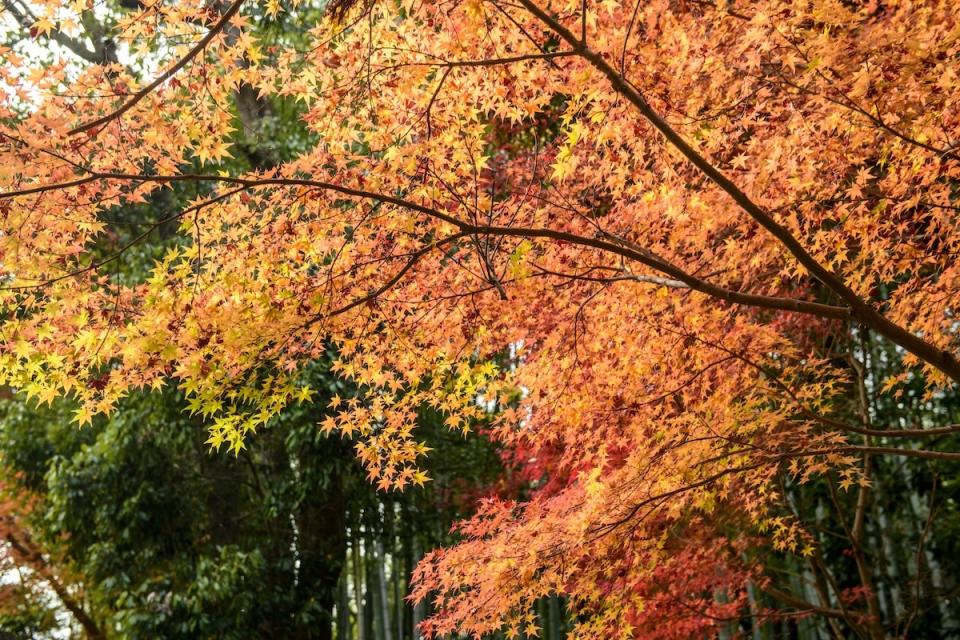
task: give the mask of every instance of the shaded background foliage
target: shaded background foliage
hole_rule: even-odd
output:
[[[347,441],[323,437],[315,425],[327,396],[285,413],[275,426],[258,435],[239,456],[209,453],[203,422],[186,414],[180,394],[170,392],[132,397],[115,415],[88,428],[78,430],[61,404],[41,411],[13,401],[4,402],[0,441],[5,475],[18,477],[21,491],[37,497],[34,510],[17,521],[49,555],[58,572],[69,567],[76,597],[104,637],[330,638],[335,604],[346,584],[345,564],[354,561],[361,572],[361,606],[374,607],[373,589],[385,589],[389,602],[376,604],[400,615],[395,627],[412,637],[413,608],[403,603],[405,580],[415,555],[449,538],[449,523],[462,516],[472,493],[481,491],[499,470],[498,458],[490,446],[478,438],[456,438],[447,433],[435,414],[423,413],[424,434],[449,453],[432,469],[436,480],[428,489],[398,495],[378,494],[367,482]],[[345,390],[318,365],[312,375],[315,384],[333,394]],[[0,622],[2,628],[19,635],[31,617],[27,612]],[[36,626],[49,628],[54,621],[48,616]],[[356,625],[344,610],[341,624]],[[380,575],[364,576],[375,565]]]

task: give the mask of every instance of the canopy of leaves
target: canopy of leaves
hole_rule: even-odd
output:
[[[0,50],[0,264],[3,270],[0,381],[45,404],[67,394],[79,401],[73,420],[86,425],[137,390],[177,385],[190,411],[209,420],[209,445],[241,454],[253,433],[317,391],[300,374],[333,346],[332,370],[357,392],[332,396],[320,430],[358,437],[357,455],[378,488],[397,489],[426,482],[416,424],[424,406],[439,412],[451,431],[463,431],[496,408],[493,436],[520,456],[530,477],[548,480],[522,503],[491,500],[461,530],[467,541],[431,556],[418,568],[416,598],[431,597],[439,613],[423,627],[428,633],[534,632],[533,603],[554,592],[569,596],[580,637],[692,637],[751,607],[751,588],[772,589],[760,553],[793,553],[814,564],[822,616],[871,638],[909,628],[919,612],[892,608],[886,623],[862,547],[872,467],[877,456],[956,462],[960,454],[949,446],[903,444],[956,432],[944,410],[894,420],[883,410],[919,383],[922,402],[945,404],[959,380],[957,183],[960,110],[955,94],[960,39],[957,4],[951,1],[849,2],[826,0],[579,2],[556,0],[342,3],[325,18],[300,5],[148,1],[116,22],[116,42],[157,59],[153,74],[139,74],[113,61],[73,71],[63,64],[35,64],[13,49]],[[844,592],[817,566],[818,540],[791,507],[793,487],[820,481],[858,496],[846,534],[859,577],[860,591]],[[127,244],[105,257],[96,251],[117,207],[143,202],[179,184],[196,187],[196,198],[160,219],[143,220],[130,245],[175,224],[177,236],[144,280],[126,281],[110,274],[126,257]],[[304,144],[286,156],[242,168],[231,163],[239,117],[226,106],[242,88],[300,109]],[[263,47],[250,28],[252,20],[290,14],[303,21],[306,42]],[[39,35],[77,30],[77,3],[45,0],[34,25]]]

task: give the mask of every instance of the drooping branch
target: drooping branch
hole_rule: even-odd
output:
[[[287,178],[248,178],[212,175],[188,174],[161,176],[135,174],[90,172],[89,176],[66,182],[0,193],[0,200],[82,185],[101,180],[164,183],[206,181],[243,186],[251,188],[269,186],[298,186],[318,189],[393,205],[453,225],[466,234],[549,239],[604,251],[637,262],[710,297],[740,305],[766,309],[802,313],[825,318],[844,320],[851,318],[847,308],[802,300],[746,293],[725,288],[693,275],[683,269],[656,256],[647,251],[602,237],[589,237],[553,229],[472,224],[439,210],[399,197],[319,180]]]
[[[853,291],[840,276],[823,265],[807,251],[796,237],[754,201],[718,168],[693,148],[647,101],[622,74],[599,53],[590,48],[555,18],[531,0],[519,0],[520,4],[607,78],[611,87],[631,103],[644,118],[675,148],[693,165],[736,202],[739,207],[768,232],[808,271],[850,306],[851,314],[854,319],[873,329],[921,360],[940,370],[954,380],[960,383],[960,362],[950,353],[926,341],[888,319]]]

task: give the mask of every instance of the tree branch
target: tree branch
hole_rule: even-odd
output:
[[[847,308],[795,299],[745,293],[724,288],[692,275],[681,268],[654,256],[645,250],[624,245],[614,241],[545,228],[530,228],[472,224],[439,210],[398,197],[316,180],[287,178],[245,178],[213,175],[187,174],[160,176],[133,174],[91,172],[89,176],[66,182],[0,193],[0,200],[82,185],[99,180],[169,183],[189,181],[207,181],[251,187],[270,186],[300,186],[336,192],[344,195],[377,201],[417,212],[452,225],[468,234],[551,239],[608,252],[642,264],[711,297],[740,305],[773,310],[796,312],[827,318],[846,320],[850,318],[850,312]]]
[[[853,318],[883,335],[921,360],[940,370],[954,380],[960,382],[960,362],[950,353],[935,346],[889,320],[856,294],[838,275],[818,262],[787,229],[776,221],[715,166],[695,150],[646,100],[629,81],[604,59],[602,55],[584,45],[571,31],[531,0],[518,0],[523,6],[607,78],[612,88],[630,102],[650,124],[654,126],[686,159],[733,199],[751,218],[778,240],[801,265],[849,305]]]
[[[163,83],[174,75],[190,61],[203,51],[208,44],[226,27],[230,20],[239,10],[245,0],[235,0],[232,4],[201,40],[181,59],[149,84],[139,90],[120,107],[108,114],[71,130],[68,135],[75,135],[95,129],[123,115]]]
[[[82,59],[95,64],[115,61],[106,59],[106,55],[98,55],[97,51],[86,48],[80,41],[65,34],[57,29],[53,29],[46,37],[64,47]],[[29,8],[25,6],[19,8],[14,4],[15,0],[2,0],[2,5],[23,29],[31,30],[37,18],[29,12]]]
[[[42,553],[34,547],[25,533],[16,536],[14,531],[8,531],[5,537],[8,543],[24,562],[47,582],[65,606],[83,628],[88,638],[98,640],[105,637],[96,623],[73,597],[56,576],[44,559]],[[13,529],[19,529],[13,516],[6,516],[7,526]]]

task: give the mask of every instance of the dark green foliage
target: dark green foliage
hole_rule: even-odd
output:
[[[82,430],[71,424],[66,403],[42,410],[14,400],[2,403],[0,442],[4,476],[14,477],[39,500],[29,519],[30,529],[44,547],[56,551],[81,581],[88,612],[108,637],[153,638],[330,638],[341,573],[351,536],[364,538],[366,566],[374,562],[373,541],[379,538],[391,559],[390,611],[406,610],[407,628],[412,630],[411,608],[402,602],[414,554],[411,544],[425,550],[448,538],[451,521],[463,515],[470,498],[498,470],[498,459],[486,441],[453,435],[442,427],[442,418],[426,411],[422,417],[423,435],[446,452],[431,470],[437,482],[401,495],[376,493],[357,464],[349,441],[324,437],[316,426],[330,395],[348,391],[319,364],[308,374],[319,393],[315,403],[291,407],[269,428],[249,439],[248,448],[237,456],[209,451],[202,421],[184,413],[182,395],[173,390],[130,397],[110,417]]]

